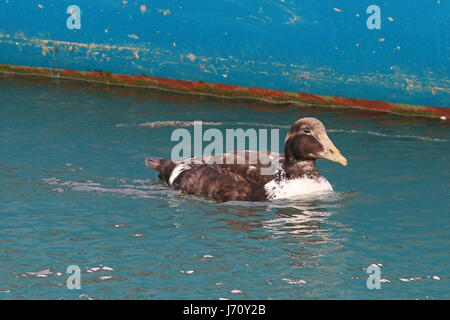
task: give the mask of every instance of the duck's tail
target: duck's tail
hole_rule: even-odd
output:
[[[159,157],[150,157],[145,159],[145,162],[146,166],[150,167],[150,168],[159,172],[159,178],[169,183],[169,179],[172,172],[176,165],[172,160]]]
[[[157,171],[159,171],[160,165],[161,160],[163,160],[163,158],[157,157],[150,157],[145,159],[145,165]]]

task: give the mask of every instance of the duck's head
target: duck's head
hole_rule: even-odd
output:
[[[288,133],[285,140],[285,157],[287,161],[294,162],[306,160],[314,160],[318,158],[322,158],[337,162],[345,166],[347,165],[347,160],[334,145],[328,136],[325,128],[321,121],[315,118],[307,117],[298,120],[293,124]]]

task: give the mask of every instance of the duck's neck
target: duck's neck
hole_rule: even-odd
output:
[[[316,177],[321,176],[317,169],[315,164],[315,160],[307,160],[293,161],[288,158],[283,167],[283,168],[286,173],[286,179],[294,179],[304,177]]]

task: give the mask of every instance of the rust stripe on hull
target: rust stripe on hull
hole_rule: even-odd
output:
[[[59,69],[25,66],[17,66],[0,64],[0,73],[9,74],[46,77],[79,80],[100,83],[107,85],[118,85],[157,89],[182,93],[204,95],[223,98],[233,98],[259,100],[270,103],[289,103],[312,106],[323,106],[341,108],[354,108],[414,116],[421,116],[437,118],[442,117],[450,118],[450,108],[434,106],[405,104],[354,98],[338,97],[267,89],[196,81],[179,80],[141,75],[135,75],[113,74],[107,71],[82,71],[66,69]]]

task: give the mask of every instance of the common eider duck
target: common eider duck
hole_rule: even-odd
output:
[[[319,158],[327,159],[347,166],[347,160],[334,145],[327,135],[326,130],[321,121],[315,118],[310,117],[297,120],[290,129],[285,139],[284,154],[271,153],[254,151],[240,151],[199,158],[191,158],[187,161],[179,162],[157,157],[146,158],[146,165],[159,172],[159,178],[166,182],[173,189],[180,190],[184,193],[207,196],[219,201],[261,201],[295,197],[318,192],[325,192],[334,190],[327,179],[320,174],[316,167],[315,161]],[[261,169],[270,169],[270,164],[263,159],[268,156],[273,163],[276,158],[278,165],[272,172],[262,174]],[[250,164],[249,160],[252,155],[258,159],[257,164]],[[235,159],[232,163],[225,158],[230,156]],[[222,162],[215,161],[222,157]]]

